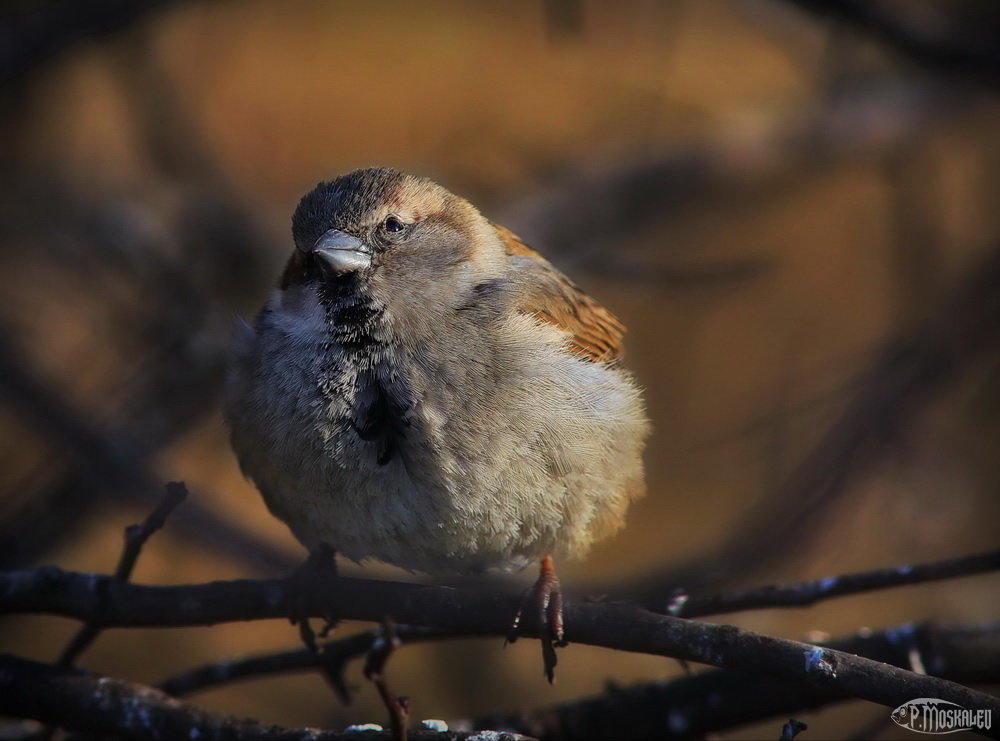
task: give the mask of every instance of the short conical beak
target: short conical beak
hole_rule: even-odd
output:
[[[326,272],[336,275],[363,270],[371,266],[371,249],[358,238],[335,229],[330,229],[317,240],[313,247],[313,254],[319,258],[319,264]]]

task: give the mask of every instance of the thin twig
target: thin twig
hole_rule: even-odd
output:
[[[385,668],[389,658],[401,644],[396,632],[395,626],[391,618],[385,616],[379,629],[378,636],[368,652],[364,669],[364,676],[373,682],[389,714],[393,741],[407,741],[408,735],[407,729],[409,714],[408,698],[395,696],[389,686]]]
[[[169,482],[166,486],[166,492],[164,498],[156,508],[142,523],[129,526],[125,531],[125,544],[122,555],[115,573],[116,578],[125,581],[130,579],[136,562],[144,545],[153,534],[164,526],[166,520],[170,513],[185,500],[188,494],[186,486],[183,482]]]
[[[124,582],[130,579],[136,563],[144,545],[155,532],[162,528],[171,512],[185,500],[188,494],[187,488],[183,482],[169,482],[166,486],[165,494],[159,504],[142,523],[130,525],[124,530],[124,546],[113,578]],[[76,660],[96,639],[102,630],[100,623],[88,622],[76,633],[64,650],[57,662],[59,666],[68,667],[72,666]]]
[[[350,694],[343,677],[347,663],[366,655],[380,635],[380,628],[372,629],[323,644],[317,653],[307,648],[301,648],[223,661],[212,662],[170,677],[156,686],[172,696],[185,696],[237,680],[265,676],[276,676],[322,668],[327,679],[338,696],[346,705],[350,700]],[[420,626],[398,625],[395,630],[400,643],[406,644],[457,637],[455,633]]]
[[[615,736],[615,729],[629,727],[631,737],[665,739],[663,728],[675,728],[677,736],[695,736],[808,709],[814,709],[844,699],[841,694],[823,692],[807,684],[724,670],[694,673],[668,682],[659,681],[611,690],[600,696],[577,700],[556,706],[478,718],[471,726],[513,728],[529,735],[557,739],[601,739]],[[897,626],[830,642],[829,647],[906,668],[915,649],[931,674],[965,684],[988,684],[1000,681],[1000,625],[971,625],[931,622],[914,625]],[[333,663],[342,668],[344,661],[365,655],[380,631],[376,628],[321,646],[320,657],[303,648],[206,665],[175,676],[157,686],[175,697],[220,686],[241,678],[268,677],[314,670],[327,652],[340,657]],[[461,637],[453,633],[402,625],[395,629],[403,643]],[[856,739],[872,738],[862,731],[853,735]]]
[[[690,618],[768,608],[809,606],[824,600],[902,586],[985,573],[1000,570],[1000,549],[924,564],[880,569],[783,585],[775,585],[724,594],[704,596],[690,596],[678,593],[663,609],[670,614]]]

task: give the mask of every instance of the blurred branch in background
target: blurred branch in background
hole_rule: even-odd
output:
[[[713,546],[704,557],[623,586],[620,582],[598,592],[632,597],[644,593],[644,605],[655,611],[665,611],[679,588],[697,590],[756,570],[809,539],[823,522],[822,513],[830,509],[847,489],[901,439],[908,421],[942,390],[968,370],[972,362],[995,349],[1000,328],[1000,247],[982,255],[956,287],[909,329],[886,341],[866,370],[852,383],[852,397],[821,439],[774,492],[745,520],[721,546]]]
[[[743,123],[718,131],[703,141],[690,141],[664,151],[646,153],[640,160],[588,165],[563,175],[546,188],[529,194],[500,212],[497,218],[531,244],[541,245],[562,268],[591,270],[620,279],[653,283],[669,288],[737,281],[754,277],[769,266],[764,259],[669,265],[670,253],[630,250],[626,239],[640,231],[691,218],[693,214],[745,208],[787,193],[791,184],[814,172],[856,161],[877,160],[895,153],[902,142],[912,142],[945,120],[968,111],[972,103],[939,85],[902,83],[864,84],[845,91],[808,116],[793,115],[749,128]],[[618,245],[611,256],[609,243]]]
[[[870,36],[901,55],[933,72],[971,81],[985,86],[993,92],[1000,92],[1000,47],[996,31],[1000,26],[1000,13],[994,3],[936,3],[925,0],[907,0],[903,2],[888,0],[782,0],[809,13],[841,22]]]
[[[61,246],[59,258],[48,250],[49,270],[67,270],[96,282],[129,286],[133,292],[109,291],[97,299],[107,302],[127,346],[118,351],[138,362],[110,381],[100,409],[90,413],[75,409],[53,382],[46,382],[11,339],[0,337],[0,382],[29,425],[40,427],[60,452],[54,459],[71,467],[61,475],[48,459],[38,471],[14,485],[8,495],[9,509],[0,523],[0,564],[25,564],[76,532],[80,523],[112,496],[143,501],[161,487],[151,470],[159,453],[213,410],[223,375],[231,310],[224,300],[259,283],[265,254],[263,231],[220,173],[191,120],[156,64],[146,29],[139,27],[116,36],[117,72],[125,100],[131,102],[132,120],[150,153],[159,178],[180,193],[180,205],[163,226],[151,207],[112,201],[94,204],[55,181],[38,188],[8,182],[11,198],[24,202],[17,221],[5,228]],[[202,500],[183,509],[177,526],[190,537],[255,569],[288,570],[294,560],[212,512]],[[53,22],[52,43],[71,39],[60,32],[84,23],[90,12],[92,23],[115,22],[106,29],[120,31],[164,2],[112,2],[87,5],[56,3],[25,12],[24,22],[35,28]],[[53,224],[46,205],[54,198],[60,201],[59,221]],[[78,10],[65,14],[68,4]]]
[[[3,13],[4,21],[0,33],[0,86],[7,85],[26,76],[44,63],[81,41],[113,34],[172,5],[178,4],[179,0],[89,0],[83,3],[72,0],[45,0],[40,2],[15,3]]]
[[[34,427],[39,425],[62,452],[71,454],[71,470],[38,491],[19,494],[23,507],[7,512],[0,526],[2,563],[21,563],[34,559],[61,539],[69,536],[88,513],[112,496],[140,503],[155,498],[162,487],[149,467],[154,450],[180,431],[171,424],[164,425],[164,409],[178,415],[179,426],[190,423],[183,413],[204,414],[205,404],[196,397],[182,405],[180,393],[137,400],[135,411],[124,411],[118,432],[96,429],[83,421],[87,416],[75,411],[67,400],[58,398],[54,385],[40,384],[41,373],[24,367],[23,354],[9,352],[0,337],[0,387]],[[254,538],[198,500],[191,502],[177,514],[175,527],[193,541],[211,545],[216,551],[226,553],[256,568],[264,567],[281,572],[295,561],[269,544]],[[169,364],[153,362],[142,366],[135,378],[139,393],[158,389],[140,388],[159,380],[154,371]],[[191,396],[199,388],[193,383],[183,390]],[[144,431],[142,423],[147,413],[151,429]],[[168,345],[165,355],[177,358]],[[176,403],[164,405],[165,398],[171,398]],[[133,406],[127,396],[122,406]]]
[[[842,88],[810,117],[758,129],[751,135],[741,126],[717,135],[708,143],[694,144],[637,161],[574,173],[547,191],[521,200],[502,218],[523,235],[549,247],[556,262],[636,281],[653,281],[670,288],[750,279],[769,267],[764,259],[670,265],[665,254],[630,253],[624,235],[659,221],[690,217],[692,211],[732,208],[733,203],[775,197],[804,173],[856,160],[896,161],[902,151],[948,118],[974,104],[935,85],[895,84],[889,86]],[[989,350],[1000,333],[1000,316],[996,316],[994,281],[1000,281],[999,258],[993,254],[969,268],[967,282],[954,288],[954,295],[925,311],[931,319],[888,340],[867,368],[850,385],[852,395],[839,419],[785,481],[778,481],[750,520],[703,558],[674,566],[637,584],[591,585],[591,592],[630,596],[646,591],[651,610],[678,586],[694,589],[756,572],[803,544],[823,522],[822,515],[838,503],[848,484],[889,452],[904,420],[949,385],[970,362]],[[952,334],[952,327],[961,328],[961,340]],[[609,258],[609,243],[620,245]],[[782,532],[778,541],[768,534]]]

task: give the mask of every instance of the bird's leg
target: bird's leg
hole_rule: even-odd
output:
[[[547,555],[541,560],[539,577],[531,588],[527,591],[513,620],[507,638],[507,643],[513,643],[518,637],[523,612],[528,608],[536,610],[542,648],[544,671],[549,682],[554,683],[554,670],[557,663],[555,648],[567,645],[564,635],[563,600],[560,581],[555,571],[553,559]]]
[[[324,543],[312,550],[304,563],[293,571],[287,579],[289,594],[289,618],[292,625],[298,625],[300,636],[304,644],[314,652],[318,651],[315,634],[310,624],[308,609],[308,596],[317,583],[337,577],[336,553],[333,548]],[[338,622],[337,617],[330,615],[323,615],[325,624],[320,633],[320,638],[325,638]]]

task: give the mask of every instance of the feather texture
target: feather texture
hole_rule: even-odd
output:
[[[569,348],[574,354],[593,362],[616,365],[623,361],[625,328],[617,318],[582,290],[538,253],[526,245],[520,238],[507,228],[493,224],[503,243],[506,253],[522,281],[517,310],[555,326],[570,335]]]

